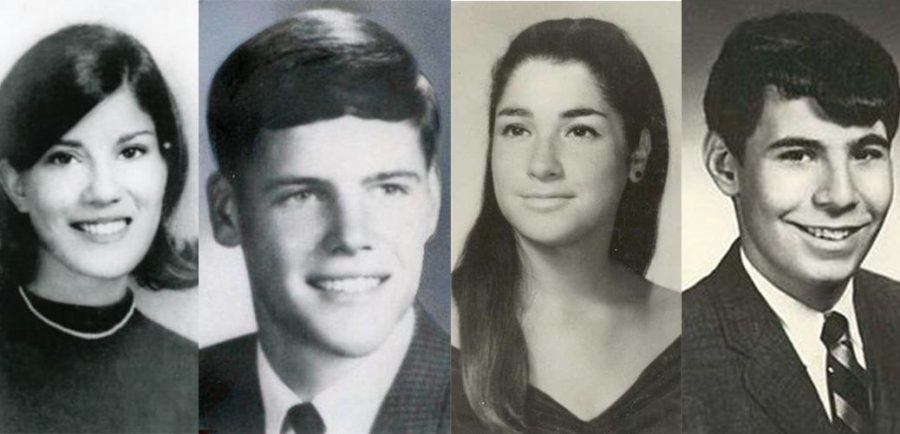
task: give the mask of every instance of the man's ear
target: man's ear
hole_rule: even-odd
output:
[[[433,162],[427,176],[428,202],[428,210],[427,221],[428,225],[426,234],[429,240],[433,237],[437,227],[440,215],[441,201],[441,174],[437,167],[437,162]]]
[[[646,128],[641,131],[638,145],[631,153],[629,159],[629,179],[632,183],[636,183],[642,180],[646,173],[646,166],[652,149],[652,145],[649,132]]]
[[[706,169],[719,189],[723,193],[728,196],[733,197],[739,194],[740,189],[738,171],[740,164],[736,158],[726,146],[723,139],[716,133],[711,131],[706,134],[703,145],[703,152],[704,164]]]
[[[211,221],[215,239],[220,244],[227,247],[236,247],[241,241],[236,192],[234,187],[227,177],[220,172],[214,172],[207,181],[207,196]]]
[[[0,162],[0,183],[7,196],[20,213],[27,213],[28,209],[23,181],[19,172],[9,163],[8,159],[2,159]]]

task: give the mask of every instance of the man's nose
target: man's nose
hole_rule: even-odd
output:
[[[89,204],[95,206],[106,206],[117,202],[122,198],[123,188],[118,173],[109,165],[102,163],[96,163],[90,166],[90,170],[88,174],[88,182],[82,194],[82,199]]]
[[[828,164],[818,188],[813,197],[814,203],[819,207],[833,214],[838,214],[854,208],[859,202],[859,193],[856,186],[849,161],[839,161]]]
[[[328,232],[323,241],[323,247],[329,254],[347,254],[351,255],[361,251],[372,249],[372,242],[370,228],[371,223],[364,202],[359,199],[345,199],[332,202],[331,220]]]
[[[528,176],[534,179],[545,182],[551,181],[560,178],[564,175],[562,166],[558,158],[558,145],[552,137],[546,138],[537,138],[534,144],[528,164]]]

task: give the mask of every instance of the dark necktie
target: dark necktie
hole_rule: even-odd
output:
[[[284,423],[286,428],[291,427],[296,434],[325,434],[325,428],[324,422],[315,407],[310,403],[304,403],[293,406],[287,413]]]
[[[869,383],[867,371],[857,362],[849,335],[847,319],[838,312],[831,312],[825,315],[826,320],[822,331],[821,338],[828,351],[827,362],[828,382],[833,422],[836,427],[844,432],[861,434],[872,432],[869,392]]]

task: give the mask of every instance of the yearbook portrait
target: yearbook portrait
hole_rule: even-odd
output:
[[[764,2],[737,8],[700,0],[685,4],[685,130],[684,237],[691,252],[685,255],[683,337],[683,432],[894,432],[900,429],[900,351],[900,293],[896,214],[891,212],[897,178],[895,145],[900,101],[897,66],[900,50],[893,21],[900,11],[891,1],[863,9],[853,5]]]
[[[150,5],[135,1],[41,2],[9,1],[0,6],[4,43],[0,58],[0,360],[0,432],[195,432],[197,428],[197,349],[195,329],[197,270],[196,185],[196,7],[171,0]]]

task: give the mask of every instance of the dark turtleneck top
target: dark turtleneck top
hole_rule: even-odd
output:
[[[31,307],[43,316],[43,321],[28,307],[17,286],[0,288],[0,432],[61,432],[154,433],[197,432],[197,345],[160,326],[132,308],[133,298],[130,292],[121,300],[109,306],[95,307],[77,306],[50,301],[26,291]],[[46,320],[76,331],[94,335],[124,324],[109,336],[92,339],[74,336],[49,325]]]

